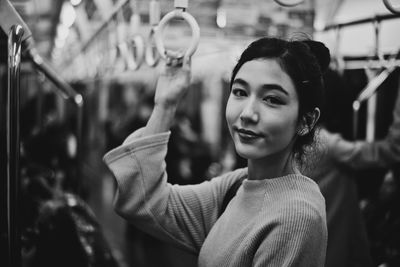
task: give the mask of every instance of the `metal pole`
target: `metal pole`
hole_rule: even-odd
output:
[[[365,18],[347,22],[343,23],[334,24],[325,26],[321,31],[326,31],[337,28],[342,28],[356,25],[369,23],[377,21],[381,22],[382,21],[396,19],[400,18],[400,15],[398,14],[386,14],[384,15],[379,15],[372,17]]]
[[[82,144],[82,133],[83,113],[83,109],[84,101],[83,96],[74,90],[66,81],[61,78],[51,66],[44,61],[32,45],[28,50],[28,55],[35,68],[45,75],[56,87],[55,88],[60,92],[64,99],[69,100],[73,102],[77,109],[77,122],[76,128],[77,146],[77,159],[76,164],[77,174],[76,178],[78,182],[78,186],[77,190],[80,191],[82,174],[82,162],[83,158],[81,154],[83,153]]]
[[[21,262],[21,236],[19,216],[19,189],[20,185],[19,164],[20,149],[19,114],[20,77],[21,49],[22,37],[24,32],[22,26],[18,25],[11,26],[8,38],[8,80],[7,103],[7,189],[7,220],[8,242],[8,258],[9,266],[20,266]]]
[[[111,12],[109,16],[106,19],[95,31],[89,38],[81,47],[78,53],[71,55],[70,60],[67,61],[63,63],[63,67],[66,67],[70,65],[74,60],[76,58],[81,54],[85,52],[90,46],[91,44],[95,42],[97,37],[102,33],[115,18],[125,5],[129,3],[130,0],[119,0],[115,5],[115,7]]]

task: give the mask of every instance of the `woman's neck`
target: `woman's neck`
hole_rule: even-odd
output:
[[[286,175],[299,173],[298,169],[291,153],[280,153],[276,154],[266,157],[268,158],[256,159],[248,159],[248,170],[249,180],[256,180],[269,179],[284,176]]]

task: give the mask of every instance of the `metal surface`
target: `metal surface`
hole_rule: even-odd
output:
[[[106,29],[110,22],[112,22],[115,18],[116,16],[121,10],[129,1],[130,0],[120,0],[115,6],[115,7],[109,16],[97,29],[86,42],[82,45],[80,53],[84,52],[96,39],[103,31],[105,29]]]
[[[388,14],[386,15],[378,15],[373,17],[369,17],[369,18],[355,20],[344,23],[333,24],[325,26],[321,31],[326,31],[337,28],[341,28],[350,26],[368,23],[373,23],[383,21],[400,18],[400,14]]]
[[[8,242],[8,258],[9,266],[20,266],[21,262],[21,238],[19,209],[19,199],[20,177],[19,169],[20,149],[19,105],[20,85],[21,44],[24,32],[22,26],[18,25],[11,26],[8,38],[8,77],[7,100],[7,187],[7,220]]]
[[[136,70],[140,67],[144,60],[145,56],[145,42],[142,36],[138,34],[136,34],[130,38],[128,45],[129,50],[129,63],[130,61],[129,68],[131,70]]]
[[[398,6],[395,7],[391,2],[391,0],[383,0],[383,2],[385,6],[388,10],[394,14],[400,14],[400,7]]]
[[[392,66],[385,69],[378,75],[369,81],[369,82],[366,86],[360,93],[352,105],[353,109],[353,138],[357,139],[359,133],[358,128],[359,113],[361,105],[363,102],[367,101],[376,94],[377,91],[383,83],[396,68],[396,66]],[[373,125],[371,127],[375,128],[375,121],[373,121]]]
[[[157,49],[161,57],[165,59],[167,58],[167,55],[162,37],[162,33],[165,27],[170,20],[178,18],[179,19],[183,19],[190,25],[192,33],[192,38],[189,46],[185,52],[184,55],[185,58],[190,58],[196,51],[199,44],[200,36],[200,29],[198,24],[194,17],[190,14],[185,11],[181,8],[176,8],[176,9],[168,13],[161,19],[155,32],[155,36],[154,36]]]
[[[77,149],[77,159],[76,163],[77,173],[77,178],[78,182],[82,177],[81,175],[81,171],[82,159],[81,161],[82,153],[82,134],[83,112],[83,107],[84,103],[83,96],[75,91],[70,85],[55,72],[53,68],[42,59],[34,47],[31,47],[28,52],[29,53],[29,57],[36,68],[48,78],[55,85],[55,89],[59,91],[66,100],[70,100],[75,104],[77,109],[76,118],[76,127]]]
[[[274,0],[276,3],[282,6],[288,7],[292,7],[300,4],[304,2],[304,0]]]
[[[157,49],[154,38],[154,34],[156,30],[157,26],[153,26],[151,29],[151,30],[147,39],[146,45],[145,56],[145,60],[148,66],[153,67],[155,67],[158,63],[160,59],[160,56],[157,50]]]
[[[83,100],[82,96],[75,91],[70,85],[59,76],[49,64],[45,62],[35,49],[34,47],[29,50],[29,57],[36,68],[41,72],[51,81],[56,85],[56,89],[60,91],[64,98],[72,100],[77,106],[83,105]]]
[[[32,36],[32,34],[25,22],[23,20],[10,2],[9,0],[0,0],[0,27],[2,28],[5,33],[9,33],[11,28],[15,25],[18,25],[23,28],[23,40],[25,40],[31,36]]]

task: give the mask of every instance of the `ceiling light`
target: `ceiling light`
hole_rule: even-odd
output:
[[[220,8],[219,8],[217,12],[217,16],[216,21],[217,25],[219,28],[223,28],[225,27],[227,22],[226,13],[224,9]]]
[[[60,18],[61,23],[68,27],[71,27],[73,24],[76,18],[76,14],[75,10],[71,4],[67,2],[65,2],[62,7]]]

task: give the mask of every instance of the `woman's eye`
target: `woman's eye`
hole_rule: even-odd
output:
[[[278,97],[274,96],[266,96],[268,97],[264,97],[264,99],[263,99],[266,103],[276,105],[281,105],[285,103]]]
[[[242,97],[247,95],[246,91],[242,89],[238,88],[233,88],[232,90],[232,94],[238,97]]]

